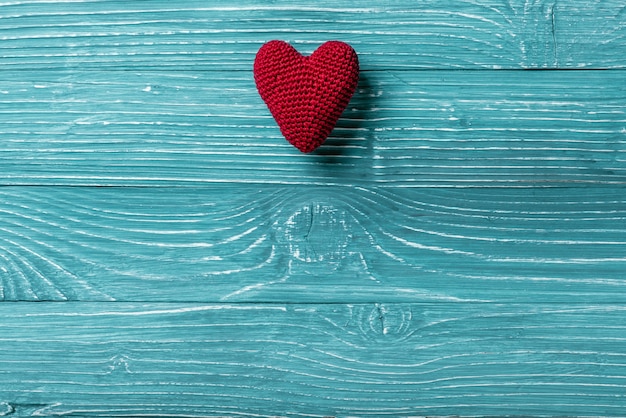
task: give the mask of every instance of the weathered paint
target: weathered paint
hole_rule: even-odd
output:
[[[116,303],[24,303],[0,305],[3,355],[0,359],[0,411],[25,416],[305,416],[501,416],[505,414],[552,416],[623,416],[624,401],[624,304],[468,304],[447,302],[418,304],[250,304],[240,305],[173,303],[160,304]]]
[[[626,8],[621,1],[370,1],[324,0],[316,2],[112,1],[19,1],[0,3],[0,298],[0,415],[152,416],[621,416],[626,408],[626,312]],[[362,71],[359,89],[327,143],[312,155],[302,155],[284,140],[253,86],[252,62],[259,47],[269,39],[285,39],[307,54],[329,38],[347,41],[358,51]]]

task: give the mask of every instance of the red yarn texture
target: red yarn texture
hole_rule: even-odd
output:
[[[335,126],[341,114],[347,106],[357,87],[359,70],[358,60],[355,50],[349,45],[339,41],[329,41],[323,44],[309,57],[303,56],[290,45],[283,41],[274,40],[263,45],[257,53],[254,64],[254,76],[259,94],[265,102],[284,136],[289,142],[301,151],[307,153],[316,149],[325,141]]]

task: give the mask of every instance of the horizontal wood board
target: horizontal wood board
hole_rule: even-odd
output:
[[[626,64],[625,27],[626,5],[620,0],[502,0],[474,1],[470,0],[359,2],[348,0],[323,0],[314,2],[247,0],[233,4],[214,1],[190,0],[176,2],[157,0],[133,2],[107,0],[42,2],[37,0],[0,3],[0,49],[4,68],[16,70],[81,68],[86,71],[103,68],[129,70],[161,69],[203,71],[247,70],[261,43],[277,38],[292,42],[309,54],[320,43],[329,39],[339,39],[352,43],[363,59],[376,69],[410,69],[475,68],[485,69],[538,68],[624,68]]]
[[[11,416],[253,416],[264,417],[287,416],[317,417],[330,416],[564,416],[622,416],[624,408],[626,354],[624,305],[504,304],[463,304],[251,305],[37,303],[0,304],[0,343],[4,349],[0,362],[0,414]]]
[[[626,189],[617,187],[522,189],[373,189],[341,187],[228,185],[200,188],[160,188],[0,187],[0,289],[3,300],[262,302],[331,303],[396,301],[537,302],[624,302],[626,297]]]
[[[0,4],[0,416],[356,417],[455,416],[620,417],[625,412],[626,158],[626,4],[618,0],[412,1],[241,1],[231,4],[214,1],[16,1]],[[250,67],[260,45],[271,39],[286,39],[307,55],[327,39],[341,39],[356,47],[362,69],[358,90],[325,146],[305,156],[285,142],[255,88]]]
[[[375,71],[362,73],[358,91],[326,144],[313,154],[303,154],[285,141],[255,87],[251,71],[230,73],[132,73],[104,71],[11,73],[11,78],[0,82],[0,130],[2,138],[0,185],[200,185],[210,183],[255,183],[413,187],[536,187],[596,184],[626,185],[626,70],[612,71],[401,71]]]

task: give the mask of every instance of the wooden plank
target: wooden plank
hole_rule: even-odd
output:
[[[625,309],[623,305],[468,304],[464,303],[329,305],[257,305],[13,303],[0,305],[0,409],[6,415],[35,416],[314,416],[620,416],[626,406]]]
[[[225,301],[337,303],[383,301],[585,302],[619,303],[626,301],[626,195],[624,187],[517,189],[374,189],[339,187],[226,185],[201,188],[120,188],[0,187],[0,291],[4,300],[180,301],[215,302]]]
[[[232,5],[214,1],[188,0],[176,3],[154,0],[137,4],[120,1],[59,2],[17,1],[0,5],[3,67],[17,70],[60,68],[143,70],[149,68],[203,71],[246,70],[262,42],[277,38],[294,42],[308,52],[318,44],[331,38],[341,39],[352,43],[370,68],[385,68],[624,68],[626,64],[624,36],[626,21],[623,2],[619,0],[571,0],[565,3],[553,0],[523,1],[494,0],[477,2],[472,0],[420,1],[403,0],[381,5],[373,3],[357,5],[349,0],[296,1],[269,4],[261,0],[248,0]]]
[[[626,247],[626,84],[626,7],[621,0],[408,1],[357,4],[347,0],[280,2],[245,0],[229,5],[213,1],[16,1],[0,4],[0,272],[0,416],[521,416],[619,416],[626,407],[626,356],[624,338]],[[359,91],[326,146],[313,155],[301,155],[284,141],[254,88],[250,65],[261,43],[273,38],[287,39],[307,54],[330,37],[348,41],[358,50],[363,71]],[[525,69],[595,69],[591,71],[517,71]]]
[[[583,184],[626,184],[626,92],[625,71],[496,71],[442,71],[364,72],[358,91],[328,142],[314,154],[302,154],[286,142],[257,93],[251,73],[167,73],[58,72],[9,73],[0,83],[0,132],[2,139],[0,185],[196,185],[218,182],[227,183],[377,185],[408,187],[523,187]]]
[[[555,55],[552,65],[558,68],[587,68],[596,66],[600,63],[606,68],[617,68],[622,66],[622,59],[614,55],[616,51],[626,46],[626,5],[620,5],[598,0],[593,0],[570,7],[570,2],[556,2],[546,5],[541,5],[536,1],[534,7],[542,8],[551,21],[551,30]],[[586,54],[582,49],[593,49],[593,59],[585,63],[584,58]],[[545,22],[540,19],[535,20],[536,29],[546,28]],[[541,59],[535,58],[537,67],[541,63]],[[549,54],[544,52],[547,62]],[[589,32],[594,34],[588,37]],[[539,50],[536,55],[540,55]]]

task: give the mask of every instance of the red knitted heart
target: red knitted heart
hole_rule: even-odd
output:
[[[309,57],[303,56],[286,42],[274,40],[262,46],[256,56],[254,64],[254,76],[260,96],[264,100],[285,138],[302,152],[311,152],[322,144],[334,128],[341,114],[347,106],[357,87],[359,68],[357,55],[353,48],[345,43],[337,41],[329,41],[323,44]]]

